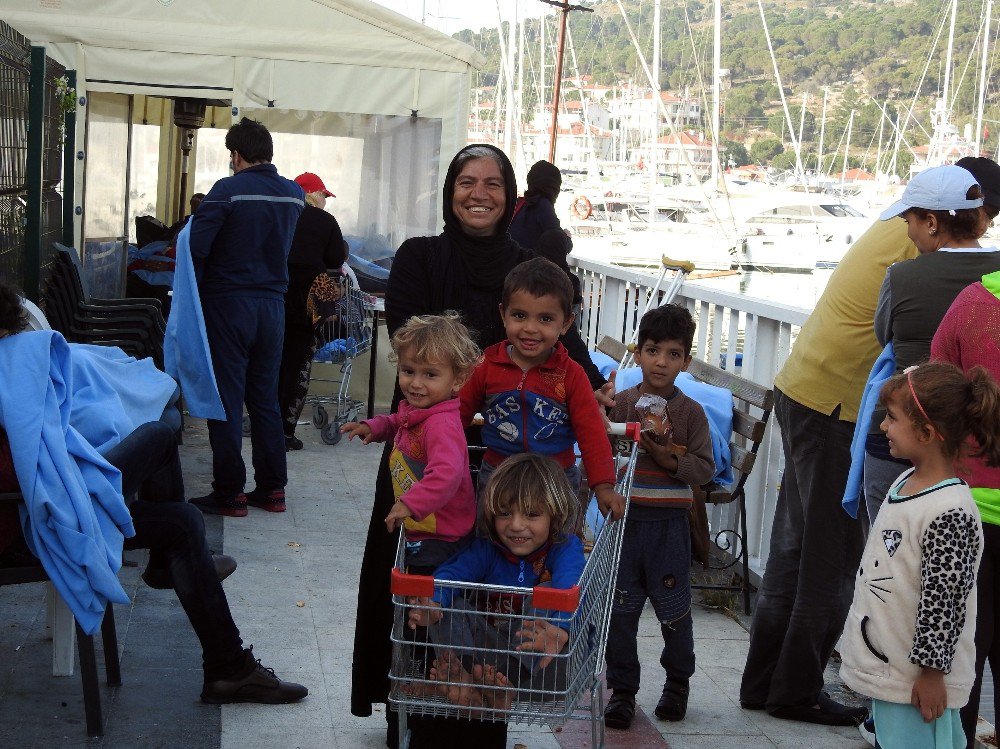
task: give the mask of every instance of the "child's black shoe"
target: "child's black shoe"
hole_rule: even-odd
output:
[[[655,716],[661,720],[674,721],[680,721],[685,717],[690,689],[689,681],[671,680],[667,679],[660,698],[654,710]]]
[[[604,722],[607,727],[623,730],[627,730],[630,726],[634,717],[636,704],[634,694],[630,692],[614,690],[604,711]]]

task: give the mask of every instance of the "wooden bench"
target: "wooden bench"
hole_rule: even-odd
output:
[[[717,551],[730,558],[721,566],[711,566],[717,570],[728,569],[739,562],[741,566],[741,580],[739,584],[701,584],[692,586],[698,589],[721,590],[742,593],[745,613],[750,614],[749,556],[747,542],[747,521],[745,495],[745,485],[754,467],[759,447],[764,438],[767,422],[773,409],[774,399],[773,390],[697,359],[692,359],[687,371],[699,381],[729,390],[734,396],[733,429],[729,440],[730,458],[735,482],[727,487],[714,482],[694,489],[695,499],[708,505],[721,505],[736,502],[737,520],[736,527],[715,530],[712,540]],[[619,341],[605,335],[598,343],[597,349],[621,363],[629,358],[629,347]]]

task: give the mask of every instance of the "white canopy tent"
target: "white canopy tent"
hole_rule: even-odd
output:
[[[376,232],[392,243],[417,228],[433,229],[440,221],[440,180],[451,157],[467,140],[469,75],[483,64],[480,56],[470,47],[366,0],[3,0],[3,19],[78,76],[78,94],[89,97],[98,92],[150,97],[190,97],[231,101],[233,116],[247,115],[295,133],[295,121],[316,121],[335,114],[345,130],[356,129],[357,116],[371,116],[357,164],[349,165],[363,183],[357,191],[359,233]],[[419,142],[399,136],[401,118],[434,125],[421,131]],[[288,176],[303,170],[290,155],[279,161],[276,141],[276,165]],[[370,213],[409,210],[409,216],[397,216],[389,227]],[[407,169],[413,147],[435,163]],[[85,143],[87,117],[78,117],[77,148]],[[76,196],[82,196],[86,170],[94,167],[87,163],[77,173]],[[413,216],[414,190],[421,195],[420,217]],[[377,131],[393,130],[397,130],[388,139],[371,137]],[[333,132],[335,124],[317,129]]]

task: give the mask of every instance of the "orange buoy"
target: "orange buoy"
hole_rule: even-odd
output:
[[[585,196],[580,195],[575,198],[571,205],[571,211],[576,218],[580,220],[585,220],[592,215],[592,205],[590,200]]]

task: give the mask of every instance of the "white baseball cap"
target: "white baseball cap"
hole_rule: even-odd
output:
[[[880,219],[884,221],[899,216],[908,210],[915,208],[927,210],[947,210],[954,216],[956,210],[976,208],[982,206],[984,201],[980,198],[969,200],[966,196],[971,187],[978,185],[976,178],[965,168],[951,165],[930,168],[922,171],[912,178],[905,188],[901,199],[880,214]]]

